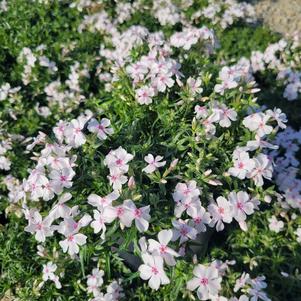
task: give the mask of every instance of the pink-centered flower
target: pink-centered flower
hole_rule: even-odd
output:
[[[195,277],[188,281],[187,284],[187,289],[193,291],[197,289],[197,295],[200,300],[206,300],[211,299],[212,296],[217,296],[219,291],[221,288],[221,283],[222,279],[219,275],[218,271],[215,267],[211,266],[207,267],[203,265],[199,264],[194,268],[193,273]]]
[[[163,258],[167,265],[172,266],[176,264],[174,257],[176,257],[180,256],[177,252],[170,248],[168,245],[172,238],[173,234],[172,230],[161,230],[158,234],[158,241],[151,239],[148,240],[149,245],[148,248],[149,252],[153,254],[153,255],[160,256]]]
[[[148,280],[148,284],[152,289],[157,290],[159,289],[160,285],[163,285],[171,283],[170,282],[163,268],[163,261],[162,257],[153,255],[148,255],[150,254],[146,253],[142,255],[142,257],[144,264],[140,265],[139,269],[140,277],[144,280]]]

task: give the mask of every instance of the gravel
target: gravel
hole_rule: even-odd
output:
[[[275,31],[285,35],[292,35],[296,33],[300,34],[301,30],[301,0],[258,0],[254,2],[255,6],[255,9],[258,16],[263,22],[265,24]]]

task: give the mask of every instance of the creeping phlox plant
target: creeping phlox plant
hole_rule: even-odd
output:
[[[69,37],[52,46],[43,43],[23,45],[15,56],[15,68],[10,82],[6,76],[0,84],[0,169],[3,173],[1,191],[6,206],[1,206],[25,237],[24,248],[28,245],[36,266],[29,290],[18,295],[31,300],[68,300],[85,299],[93,301],[134,300],[186,300],[243,301],[272,300],[269,294],[269,274],[257,272],[245,257],[237,258],[223,249],[228,236],[238,233],[247,237],[257,218],[262,215],[268,231],[280,234],[286,229],[297,243],[301,243],[301,225],[298,213],[301,209],[301,180],[298,175],[300,132],[287,125],[288,119],[284,111],[276,107],[267,108],[257,101],[263,91],[257,74],[275,69],[286,86],[284,96],[290,100],[297,99],[300,91],[300,75],[298,69],[298,41],[289,42],[282,40],[269,46],[264,52],[254,51],[249,59],[242,58],[235,62],[222,60],[218,33],[243,20],[255,23],[254,10],[251,5],[234,1],[143,1],[121,2],[79,0],[67,4],[42,1],[30,1],[43,11],[61,8],[73,22]],[[9,14],[13,9],[7,1],[1,1],[0,14]]]

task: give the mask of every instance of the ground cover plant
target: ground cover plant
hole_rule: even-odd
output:
[[[301,48],[298,34],[287,39],[261,26],[250,3],[232,1],[173,1],[169,0],[149,1],[49,1],[1,0],[0,5],[0,33],[2,44],[0,48],[0,169],[1,173],[0,230],[0,300],[212,300],[217,301],[300,300],[301,276],[299,270],[301,259],[301,184],[299,168],[301,136],[300,125],[301,64],[300,59]]]

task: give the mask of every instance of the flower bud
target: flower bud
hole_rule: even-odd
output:
[[[133,176],[132,175],[129,179],[128,184],[129,189],[131,190],[135,189],[136,185],[136,184],[135,180]]]

